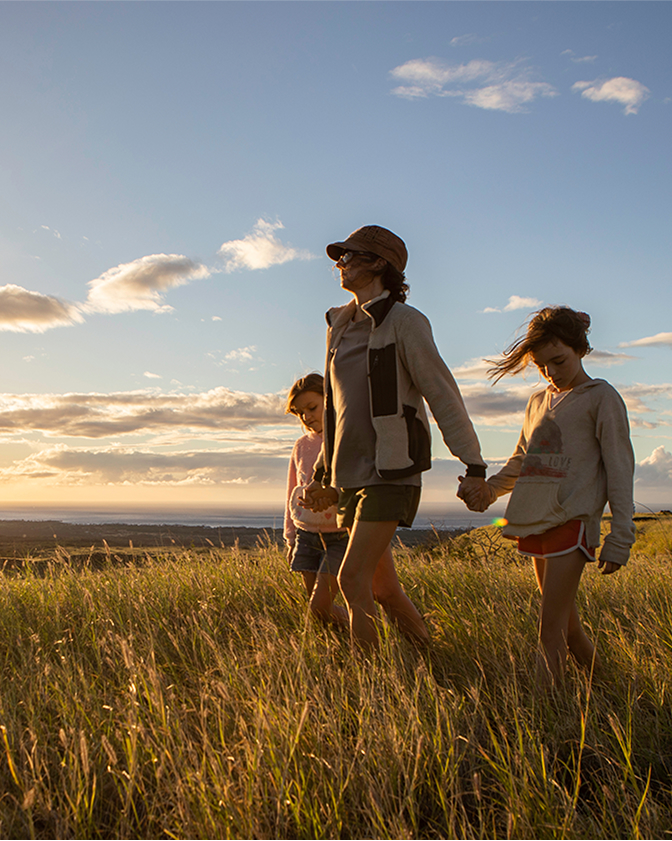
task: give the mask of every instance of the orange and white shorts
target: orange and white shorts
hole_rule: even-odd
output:
[[[523,537],[518,537],[518,551],[524,555],[543,558],[556,557],[571,553],[577,549],[581,549],[590,561],[594,561],[596,557],[596,547],[588,547],[585,532],[585,523],[580,520],[571,520],[566,523],[548,530],[540,534]]]

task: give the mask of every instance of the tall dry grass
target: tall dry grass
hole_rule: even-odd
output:
[[[565,689],[548,696],[535,692],[532,679],[537,601],[532,573],[493,529],[480,529],[441,547],[397,551],[401,578],[431,625],[432,648],[419,653],[385,625],[380,653],[368,659],[352,655],[344,635],[306,623],[304,598],[279,549],[268,541],[253,552],[230,549],[147,555],[133,565],[74,570],[63,551],[44,569],[28,560],[22,569],[5,575],[0,593],[0,791],[0,836],[6,837],[95,838],[434,838],[457,837],[574,838],[667,837],[671,830],[672,717],[667,695],[672,667],[672,632],[669,570],[672,532],[668,523],[650,522],[642,527],[631,566],[607,579],[588,568],[580,591],[581,611],[598,642],[606,670],[598,679],[571,668]]]

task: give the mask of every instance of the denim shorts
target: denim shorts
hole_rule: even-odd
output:
[[[382,484],[355,488],[340,488],[337,512],[337,523],[339,527],[351,528],[355,520],[370,522],[386,522],[397,521],[401,527],[411,527],[418,508],[421,494],[421,486],[397,484]]]
[[[312,533],[299,528],[296,533],[291,562],[291,570],[300,572],[327,573],[337,577],[348,543],[349,535],[345,532]]]

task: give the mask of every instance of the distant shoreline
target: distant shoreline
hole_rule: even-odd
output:
[[[282,529],[223,526],[106,523],[102,524],[76,524],[55,520],[0,520],[0,554],[19,556],[38,549],[42,551],[60,546],[82,549],[92,548],[99,551],[106,544],[112,548],[152,548],[231,547],[237,544],[242,548],[252,548],[267,541],[282,543]],[[397,529],[397,536],[404,545],[410,546],[447,539],[469,531],[471,526],[446,529]]]

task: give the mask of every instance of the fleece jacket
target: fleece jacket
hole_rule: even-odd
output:
[[[368,343],[368,371],[371,421],[376,435],[375,463],[378,474],[384,479],[399,479],[417,474],[431,468],[430,430],[423,397],[428,404],[450,451],[467,466],[467,475],[484,477],[486,466],[481,455],[480,444],[466,410],[458,386],[436,347],[429,322],[417,309],[391,299],[387,290],[382,295],[364,304],[362,308],[371,321],[371,331]],[[330,471],[334,449],[336,417],[330,378],[331,368],[344,332],[356,311],[355,300],[327,313],[327,356],[325,368],[325,412],[323,457],[316,467],[315,478],[325,484],[331,484]]]

